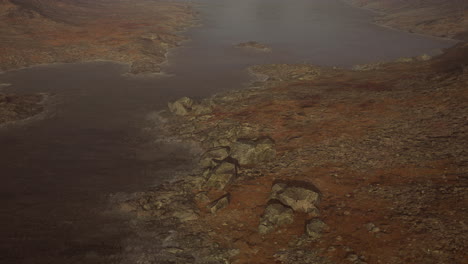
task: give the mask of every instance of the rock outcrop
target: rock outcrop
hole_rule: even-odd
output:
[[[258,228],[260,234],[264,234],[268,233],[272,231],[276,228],[280,226],[290,224],[294,222],[294,217],[293,210],[279,203],[272,203],[267,206],[263,215],[261,219],[260,224]]]
[[[252,165],[273,160],[276,155],[276,151],[274,147],[275,146],[274,141],[270,138],[261,138],[256,140],[244,139],[239,139],[231,145],[231,157],[237,160],[241,166],[248,165]]]
[[[212,188],[220,190],[223,190],[228,184],[232,182],[237,175],[237,167],[235,163],[227,161],[223,161],[215,167],[207,171],[207,180],[203,187],[208,188]]]

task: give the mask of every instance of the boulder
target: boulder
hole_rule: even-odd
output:
[[[311,220],[306,224],[306,234],[311,238],[314,240],[318,239],[321,237],[324,230],[325,229],[329,227],[324,223],[324,222],[319,219],[316,218]]]
[[[170,101],[168,104],[169,110],[173,113],[177,115],[183,116],[188,114],[192,109],[193,104],[193,100],[187,97],[183,97],[172,103]]]
[[[197,115],[206,115],[211,113],[212,111],[213,110],[211,105],[203,104],[196,104],[192,105],[192,112]]]
[[[233,179],[237,174],[237,166],[233,163],[225,161],[223,161],[209,172],[207,176],[208,176],[208,179],[205,184],[205,187],[210,188],[218,189],[221,190],[225,188]]]
[[[318,214],[318,210],[315,205],[319,202],[319,193],[311,189],[312,188],[302,187],[288,186],[285,184],[279,183],[281,184],[275,184],[272,188],[272,193],[269,199],[275,199],[287,206],[291,207],[294,211],[299,212],[310,213],[316,215]]]
[[[203,154],[202,155],[199,163],[200,167],[205,168],[212,168],[216,166],[222,161],[228,157],[230,152],[230,148],[228,147],[221,146],[219,147],[215,147],[210,149]]]
[[[272,203],[267,206],[261,220],[259,227],[259,234],[266,234],[274,230],[276,227],[293,223],[294,219],[293,210],[279,203]]]
[[[269,138],[262,138],[257,140],[239,139],[231,145],[231,157],[237,160],[241,166],[244,165],[252,165],[272,160],[275,158],[276,154],[275,145],[273,140]]]
[[[211,203],[207,205],[207,207],[210,211],[213,215],[214,214],[220,210],[228,206],[230,201],[230,194],[225,194]]]

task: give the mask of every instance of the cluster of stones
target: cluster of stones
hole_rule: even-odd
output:
[[[290,184],[282,183],[277,183],[272,186],[270,199],[260,222],[258,229],[260,234],[266,234],[273,231],[276,228],[280,226],[290,224],[294,222],[294,214],[295,212],[308,214],[312,219],[306,224],[305,231],[310,238],[314,240],[320,238],[323,230],[327,228],[326,224],[319,219],[319,209],[315,206],[319,203],[320,195],[316,188],[306,183],[294,183]]]
[[[230,184],[238,177],[238,172],[242,167],[249,166],[273,160],[276,156],[275,143],[270,137],[237,137],[230,140],[226,140],[217,143],[215,147],[211,147],[200,156],[199,166],[202,170],[202,176],[196,184],[200,189],[205,190],[225,191]],[[180,116],[185,116],[190,114],[199,115],[205,115],[211,113],[213,106],[210,102],[204,101],[200,103],[196,103],[191,99],[187,97],[183,97],[176,101],[168,104],[169,110],[174,114]],[[211,213],[215,213],[220,210],[228,206],[230,201],[230,195],[228,192],[211,202],[205,192],[201,192],[195,197],[197,201],[208,202],[207,208]]]
[[[260,163],[273,160],[276,154],[274,141],[266,136],[256,138],[238,138],[231,142],[211,148],[201,155],[199,165],[203,172],[200,181],[197,185],[203,190],[225,191],[229,185],[237,178],[240,168],[247,166],[253,166]],[[306,225],[305,230],[307,235],[312,239],[319,239],[323,230],[328,227],[318,218],[319,212],[316,206],[321,198],[317,188],[307,183],[275,183],[272,188],[268,204],[262,217],[258,229],[260,234],[267,234],[280,226],[294,223],[294,213],[307,213],[311,219]],[[198,104],[189,98],[185,97],[168,104],[169,109],[174,115],[185,116],[190,114],[201,115],[210,113],[213,106],[205,102]],[[213,214],[228,206],[230,201],[230,192],[224,192],[222,196],[210,201],[205,192],[201,192],[194,198],[207,204],[207,209]]]
[[[214,189],[220,191],[224,190],[237,178],[239,169],[243,166],[250,166],[259,163],[269,161],[275,158],[276,154],[273,140],[265,137],[256,139],[239,139],[230,146],[222,146],[211,148],[202,155],[199,162],[200,166],[203,170],[202,185],[202,189]],[[229,203],[231,194],[227,193],[207,205],[208,209],[214,214],[219,210],[225,208]]]

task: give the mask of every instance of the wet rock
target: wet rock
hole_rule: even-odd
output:
[[[327,228],[327,226],[324,222],[319,219],[316,218],[309,221],[306,226],[306,234],[311,238],[315,240],[315,239],[319,239],[322,235],[323,231]]]
[[[367,225],[366,223],[366,228],[369,232],[376,233],[380,232],[380,228],[378,227],[373,223],[368,223]]]
[[[211,105],[201,103],[203,104],[196,104],[192,105],[192,112],[197,115],[206,115],[211,113],[213,109]]]
[[[221,146],[219,147],[212,148],[207,151],[201,156],[199,164],[201,168],[212,168],[219,164],[222,161],[228,157],[230,152],[230,148],[228,147]]]
[[[276,155],[275,145],[273,140],[269,138],[262,138],[257,140],[241,139],[238,140],[232,144],[231,157],[237,160],[241,166],[244,165],[252,165],[257,164],[263,162],[270,161],[274,159]]]
[[[279,203],[272,203],[267,206],[261,220],[260,224],[258,228],[260,234],[266,234],[274,230],[276,227],[293,223],[294,219],[293,210]]]
[[[207,207],[210,211],[213,215],[214,214],[220,210],[228,206],[230,201],[230,194],[226,194],[209,204]]]
[[[192,110],[193,100],[187,97],[183,97],[179,99],[172,103],[170,101],[168,104],[169,110],[173,113],[177,115],[183,116],[186,115]]]
[[[272,187],[272,193],[270,197],[272,199],[276,199],[285,205],[291,207],[294,211],[299,212],[312,213],[310,214],[318,215],[318,210],[315,205],[318,203],[320,196],[318,192],[310,188],[304,187],[289,187],[285,184],[280,183],[276,184]]]
[[[217,166],[208,172],[208,179],[204,186],[207,188],[212,188],[221,190],[225,188],[233,179],[237,174],[237,168],[236,164],[230,162],[224,161]]]
[[[266,52],[270,52],[272,51],[271,48],[265,45],[255,41],[247,41],[249,42],[245,42],[237,44],[235,47],[240,48],[247,48],[254,49],[260,51]]]

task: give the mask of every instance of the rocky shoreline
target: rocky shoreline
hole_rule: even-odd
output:
[[[165,62],[168,51],[177,46],[186,39],[178,33],[192,26],[196,15],[189,4],[174,2],[140,0],[137,5],[132,1],[75,1],[35,0],[22,1],[10,0],[0,0],[0,72],[24,68],[41,64],[90,62],[103,60],[126,64],[130,66],[129,74],[140,74],[157,73],[161,71],[160,65]],[[34,94],[30,95],[8,94],[0,92],[0,124],[24,119],[40,113],[44,108],[41,95]]]
[[[330,69],[306,65],[271,65],[255,66],[250,69],[253,73],[269,77],[263,82],[254,82],[249,88],[211,97],[198,103],[186,97],[169,104],[169,110],[159,115],[167,136],[176,137],[186,142],[197,142],[203,150],[198,167],[186,176],[159,189],[141,193],[118,204],[121,210],[136,215],[142,225],[163,221],[174,232],[156,233],[170,244],[160,246],[154,255],[140,252],[140,257],[175,263],[424,263],[462,263],[466,255],[466,225],[462,222],[468,217],[467,204],[467,127],[468,44],[460,44],[431,60],[422,59],[402,60],[363,70]]]
[[[114,61],[131,65],[130,73],[152,73],[160,71],[159,65],[166,60],[166,54],[168,50],[179,45],[184,38],[177,33],[193,25],[195,14],[189,5],[175,2],[153,1],[142,0],[136,4],[132,1],[109,2],[104,0],[96,1],[78,1],[32,0],[26,1],[4,0],[0,2],[0,24],[3,28],[0,44],[0,69],[3,71],[21,68],[39,64],[85,62],[100,60]]]
[[[19,120],[23,120],[41,113],[44,111],[44,105],[47,95],[43,94],[30,94],[22,95],[12,94],[0,93],[0,126],[2,126]]]
[[[379,14],[375,20],[377,24],[391,28],[403,30],[408,32],[466,41],[468,40],[468,2],[464,0],[456,1],[443,1],[439,0],[433,1],[425,1],[411,0],[407,1],[379,0],[342,0],[346,3],[359,7],[374,11]]]

